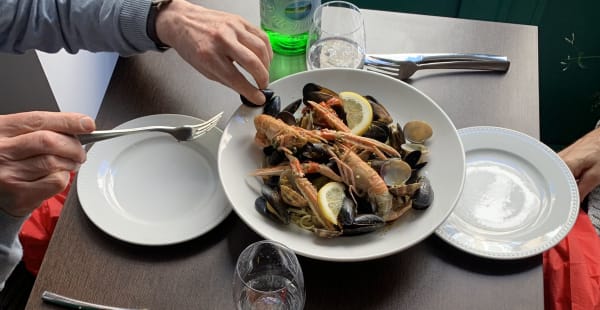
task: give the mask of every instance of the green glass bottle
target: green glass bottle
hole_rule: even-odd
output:
[[[308,32],[312,22],[313,11],[320,5],[321,0],[261,0],[260,3],[261,28],[267,33],[274,52],[283,55],[297,55],[305,53],[308,36]]]

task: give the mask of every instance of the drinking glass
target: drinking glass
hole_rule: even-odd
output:
[[[281,244],[273,241],[263,240],[250,245],[242,251],[236,263],[233,281],[233,298],[238,310],[256,309],[273,310],[298,310],[303,308],[305,300],[304,281],[302,270],[297,258],[293,251]]]
[[[313,22],[310,28],[306,54],[307,60],[307,69],[311,70],[313,69],[337,67],[348,68],[362,68],[364,64],[366,46],[366,36],[363,18],[359,8],[351,3],[343,1],[332,1],[323,4],[316,9],[313,16]]]

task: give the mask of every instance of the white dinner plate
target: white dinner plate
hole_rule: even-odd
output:
[[[438,236],[460,249],[478,256],[495,259],[515,259],[528,257],[539,254],[555,245],[564,238],[574,225],[579,206],[579,196],[576,181],[566,165],[554,151],[534,138],[520,132],[504,128],[483,126],[460,129],[459,133],[466,155],[466,177],[463,191],[453,212],[448,218],[435,232]]]
[[[190,240],[207,232],[220,223],[229,214],[231,210],[219,181],[217,165],[217,153],[222,130],[215,128],[194,141],[178,142],[170,135],[152,132],[125,136],[95,143],[88,152],[86,161],[79,170],[77,181],[78,196],[84,211],[91,221],[107,234],[126,242],[142,245],[167,245]],[[117,129],[156,125],[175,126],[199,123],[203,120],[189,116],[172,114],[160,114],[142,117],[119,125]]]
[[[433,127],[433,136],[427,143],[429,150],[428,164],[419,172],[430,180],[435,196],[432,205],[425,210],[412,210],[384,228],[368,234],[327,239],[318,237],[313,233],[302,229],[294,224],[280,225],[256,211],[254,203],[259,195],[246,181],[250,180],[257,184],[256,178],[249,179],[248,175],[261,166],[264,159],[264,153],[254,140],[256,132],[254,118],[264,109],[241,106],[231,117],[222,137],[219,152],[219,174],[226,194],[234,210],[245,223],[264,238],[282,243],[300,255],[316,259],[331,261],[363,261],[387,256],[406,249],[431,235],[449,215],[454,207],[463,185],[465,160],[463,148],[454,125],[447,115],[432,99],[413,87],[399,80],[383,75],[363,70],[339,69],[322,69],[297,73],[275,81],[268,87],[281,98],[282,107],[302,97],[302,88],[307,83],[315,83],[336,91],[352,91],[374,97],[387,108],[396,123],[404,124],[411,120],[424,120]]]

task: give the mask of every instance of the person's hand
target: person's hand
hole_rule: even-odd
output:
[[[164,43],[175,49],[179,55],[207,78],[221,83],[231,88],[252,102],[260,105],[265,102],[265,98],[259,89],[267,88],[269,80],[269,74],[268,70],[273,54],[267,35],[261,30],[239,16],[225,12],[208,9],[182,0],[175,0],[159,12],[156,22],[157,37]],[[235,66],[234,62],[244,68],[254,79],[258,88],[252,85]]]
[[[559,155],[567,165],[577,180],[579,189],[580,199],[583,200],[587,194],[600,184],[600,127],[588,133],[566,148],[559,152]]]
[[[14,216],[25,216],[39,206],[43,201],[64,190],[69,182],[69,172],[77,169],[86,160],[86,153],[82,146],[73,135],[91,132],[96,128],[94,122],[90,117],[77,113],[43,112],[38,111],[4,115],[0,115],[0,210]]]

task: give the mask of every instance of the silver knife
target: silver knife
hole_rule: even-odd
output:
[[[400,53],[397,54],[367,54],[368,57],[387,62],[392,62],[409,61],[417,63],[445,62],[456,61],[493,61],[509,63],[508,57],[489,54],[479,54],[457,53],[428,53],[422,54],[408,53],[404,54]]]

